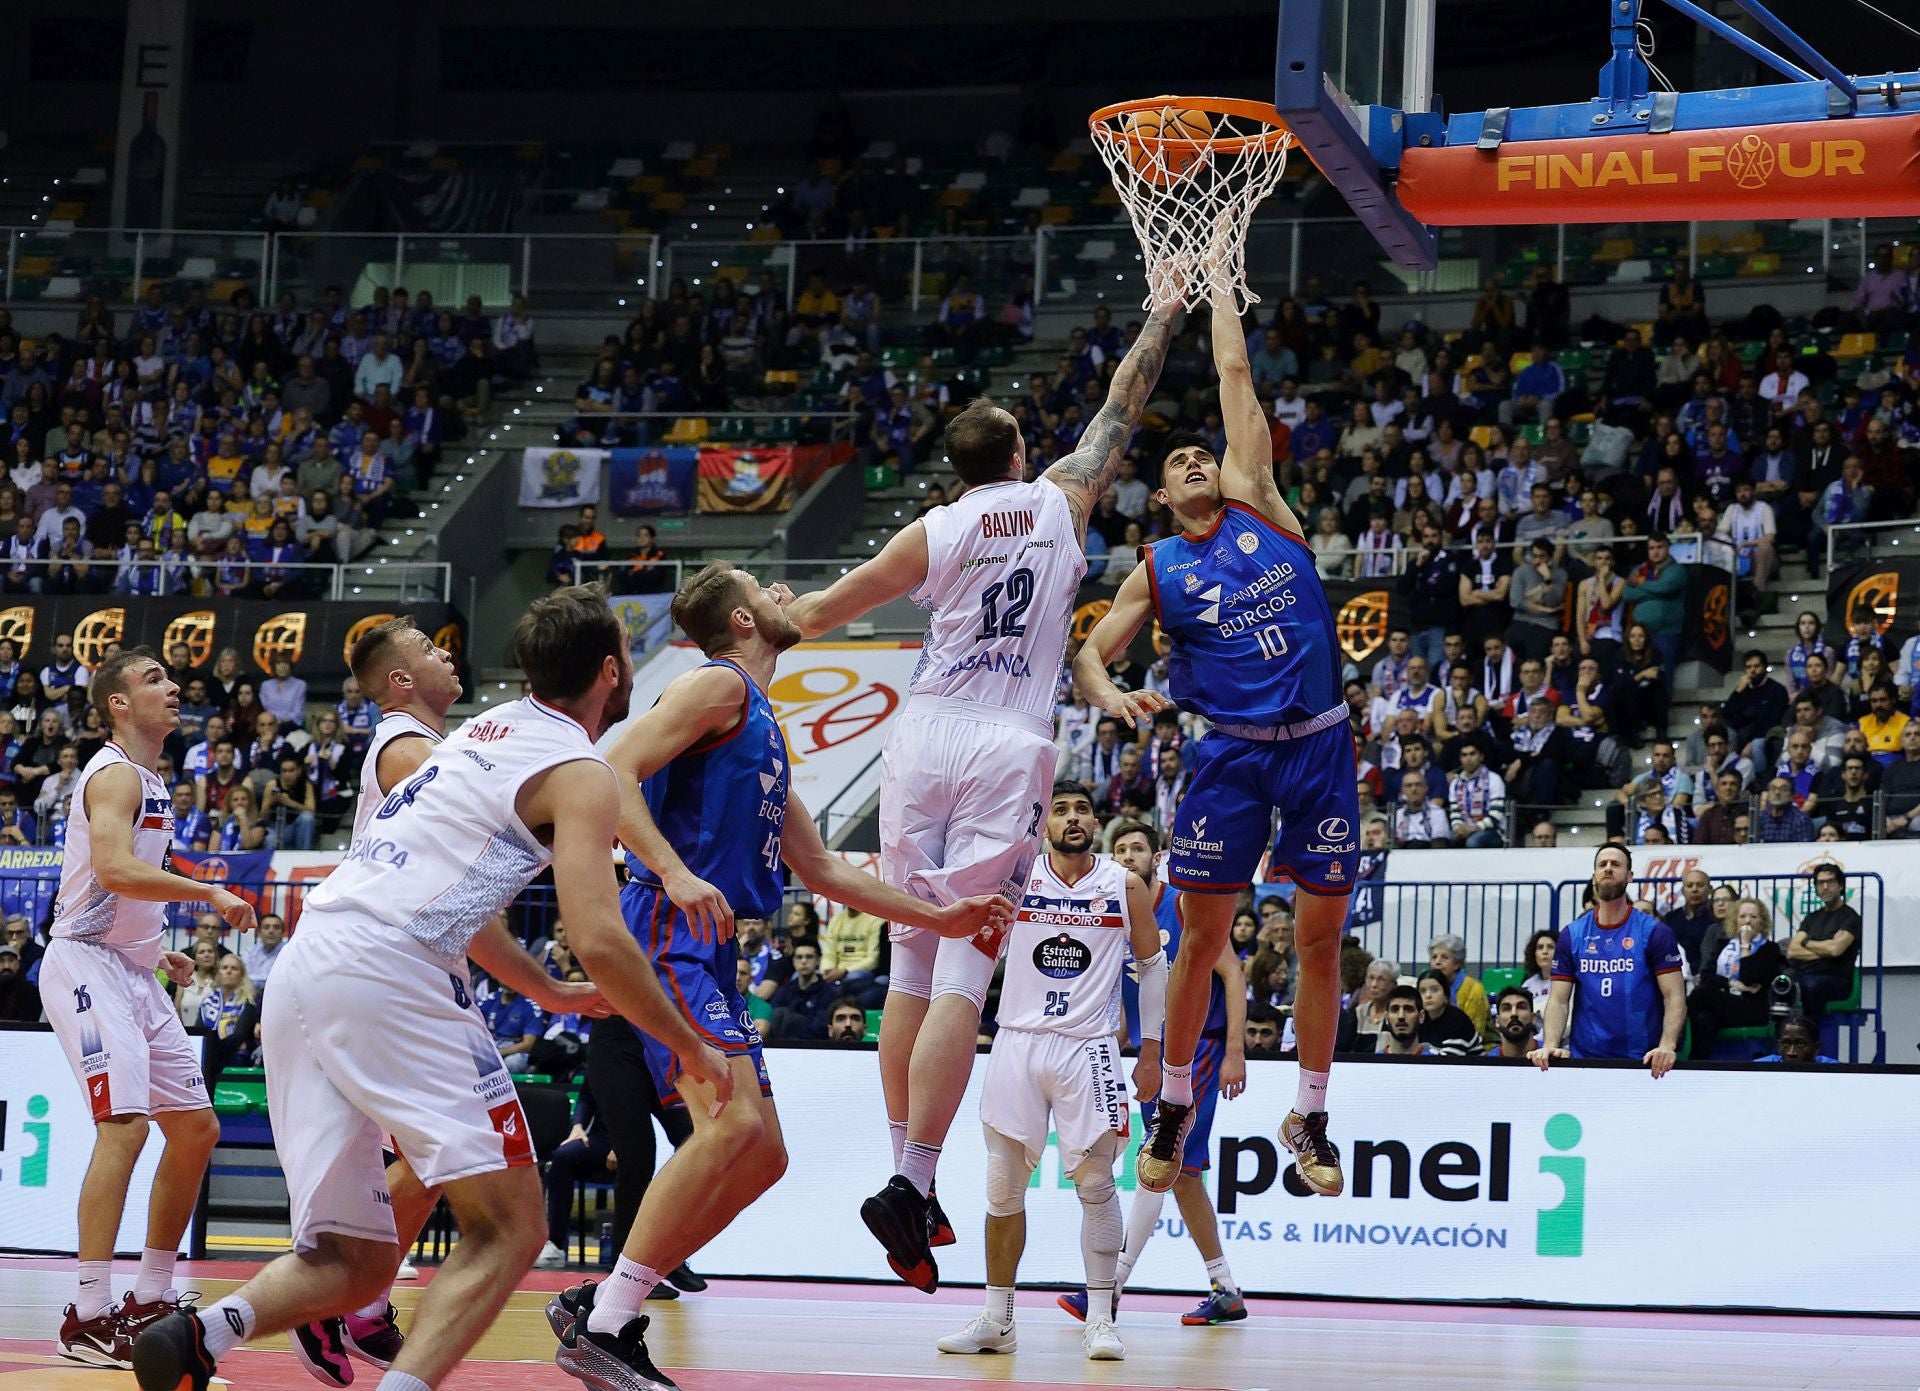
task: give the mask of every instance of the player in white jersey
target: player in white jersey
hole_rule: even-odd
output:
[[[1113,1298],[1124,1225],[1113,1173],[1128,1136],[1130,1108],[1117,1039],[1122,977],[1130,945],[1140,983],[1140,1022],[1144,1039],[1159,1039],[1168,971],[1147,883],[1116,860],[1094,853],[1100,826],[1087,787],[1065,780],[1053,786],[1046,824],[1048,851],[1033,867],[1010,931],[995,1037],[982,1090],[980,1115],[987,1145],[986,1306],[964,1330],[937,1342],[948,1354],[1014,1351],[1014,1287],[1026,1230],[1024,1207],[1028,1183],[1050,1139],[1057,1134],[1061,1169],[1072,1179],[1082,1206],[1082,1247],[1089,1298],[1082,1344],[1091,1360],[1122,1360],[1125,1352],[1113,1325]]]
[[[671,1042],[687,1072],[711,1085],[721,1106],[733,1093],[729,1065],[670,1006],[621,918],[609,849],[618,830],[619,789],[593,741],[626,713],[633,681],[625,633],[598,589],[574,586],[536,600],[517,627],[514,648],[534,693],[464,725],[384,800],[335,872],[308,897],[298,930],[277,965],[262,1019],[269,1099],[291,1199],[295,1249],[200,1315],[168,1315],[137,1339],[132,1360],[143,1391],[206,1391],[220,1355],[245,1340],[363,1307],[389,1285],[401,1254],[381,1158],[383,1136],[394,1136],[424,1185],[443,1187],[463,1237],[422,1298],[405,1347],[379,1384],[380,1391],[428,1391],[446,1377],[496,1316],[546,1238],[531,1138],[507,1069],[468,992],[466,956],[507,980],[515,965],[495,959],[481,929],[550,863],[573,947],[611,1005]]]
[[[252,928],[253,908],[231,892],[186,878],[166,869],[173,828],[172,797],[154,770],[164,741],[179,725],[179,689],[151,651],[141,647],[105,659],[93,674],[88,695],[113,736],[88,762],[72,795],[51,939],[42,964],[40,987],[48,1020],[89,1100],[97,1131],[78,1207],[79,1283],[57,1338],[60,1355],[91,1365],[126,1368],[137,1332],[177,1308],[170,1283],[180,1239],[193,1210],[219,1129],[206,1093],[199,1055],[154,971],[161,964],[178,985],[192,978],[189,958],[161,947],[166,903],[209,901],[231,928]],[[133,1290],[115,1308],[111,1263],[131,1176],[152,1124],[159,1126],[166,1143],[152,1183],[145,1248]]]
[[[824,635],[890,600],[908,596],[931,613],[922,658],[884,746],[880,803],[881,870],[886,882],[937,905],[979,893],[1018,892],[1031,865],[1057,759],[1052,717],[1074,599],[1084,572],[1087,519],[1113,482],[1162,368],[1177,311],[1154,310],[1113,376],[1107,399],[1072,453],[1027,483],[1024,441],[1014,417],[983,397],[969,404],[946,428],[945,455],[967,490],[959,500],[910,523],[875,556],[823,591],[794,599],[789,611],[805,637]],[[938,1286],[931,1246],[951,1243],[952,1231],[931,1195],[937,1159],[970,1077],[980,1014],[1002,944],[998,936],[942,941],[920,930],[895,927],[879,1050],[896,1177],[862,1207],[862,1218],[883,1244],[895,1273],[925,1291]]]

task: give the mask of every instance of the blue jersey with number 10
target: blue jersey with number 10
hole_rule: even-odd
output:
[[[641,787],[649,810],[670,845],[692,873],[720,891],[737,916],[771,918],[781,905],[783,886],[780,851],[788,789],[788,752],[770,701],[745,672],[729,661],[709,662],[739,673],[747,693],[744,717],[731,730],[686,751],[650,777]],[[626,860],[635,880],[659,887],[659,876],[629,853]]]
[[[1171,695],[1178,705],[1218,723],[1285,725],[1319,716],[1341,702],[1341,661],[1332,614],[1308,544],[1242,504],[1228,501],[1211,530],[1195,535],[1175,535],[1152,544],[1148,557],[1150,589],[1157,620],[1173,642],[1168,664]]]

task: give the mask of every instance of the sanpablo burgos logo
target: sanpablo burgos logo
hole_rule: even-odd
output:
[[[1383,1220],[1278,1222],[1280,1240],[1305,1244],[1456,1247],[1495,1250],[1525,1250],[1525,1223],[1516,1235],[1511,1212],[1515,1138],[1510,1122],[1492,1122],[1484,1146],[1462,1141],[1441,1141],[1418,1153],[1398,1139],[1360,1139],[1349,1142],[1347,1201],[1392,1202],[1423,1199],[1452,1204],[1493,1204],[1478,1221],[1456,1222],[1395,1221],[1392,1211],[1372,1210]],[[1535,1256],[1577,1258],[1584,1254],[1584,1219],[1587,1191],[1586,1158],[1574,1153],[1583,1138],[1579,1118],[1562,1112],[1546,1120],[1537,1139],[1523,1135],[1519,1144],[1536,1153],[1537,1173],[1559,1180],[1558,1200],[1533,1212],[1532,1247]],[[1290,1162],[1282,1169],[1276,1144],[1268,1138],[1224,1136],[1220,1142],[1217,1207],[1223,1218],[1237,1214],[1244,1199],[1269,1193],[1276,1181],[1293,1198],[1313,1197]],[[1327,1209],[1315,1203],[1315,1216]]]

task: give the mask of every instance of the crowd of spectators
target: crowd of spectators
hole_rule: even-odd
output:
[[[122,317],[93,296],[80,312],[73,335],[23,336],[0,307],[0,548],[0,590],[12,594],[96,593],[281,597],[326,592],[329,571],[295,568],[338,565],[367,548],[386,517],[415,515],[409,495],[429,481],[443,451],[485,413],[494,381],[533,370],[533,324],[523,300],[491,319],[475,296],[457,313],[436,307],[428,294],[376,288],[368,304],[351,308],[336,285],[303,310],[289,292],[271,310],[258,306],[244,287],[218,308],[200,290],[150,282],[139,307]]]

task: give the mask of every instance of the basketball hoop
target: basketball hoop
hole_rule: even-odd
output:
[[[1253,209],[1271,193],[1283,173],[1294,138],[1272,106],[1253,101],[1203,97],[1158,96],[1104,106],[1089,117],[1092,140],[1108,169],[1141,245],[1149,292],[1145,307],[1176,302],[1191,309],[1218,288],[1230,294],[1236,315],[1260,300],[1245,283],[1245,238]]]

